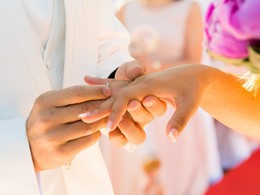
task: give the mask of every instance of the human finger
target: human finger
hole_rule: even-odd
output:
[[[85,149],[88,148],[93,145],[100,139],[101,135],[101,134],[99,131],[95,133],[88,136],[78,138],[78,139],[71,140],[62,145],[60,149],[62,154],[66,157],[67,156],[74,156]]]
[[[119,67],[116,73],[115,78],[121,80],[133,80],[138,77],[144,74],[145,74],[145,66],[141,63],[137,61],[132,61],[124,64]]]
[[[85,82],[91,85],[105,85],[110,84],[116,81],[113,79],[108,79],[95,77],[89,76],[85,76],[84,79]]]
[[[86,83],[90,84],[91,85],[104,85],[108,86],[111,91],[110,95],[113,96],[117,94],[120,90],[130,84],[131,81],[122,80],[110,79],[105,79],[94,77],[86,76],[84,79]]]
[[[161,116],[166,112],[167,106],[166,102],[161,100],[155,96],[148,96],[146,97],[142,100],[143,107],[144,106],[153,116],[157,116],[157,117]]]
[[[127,108],[128,113],[130,114],[134,121],[142,126],[146,125],[148,123],[153,120],[154,116],[144,107],[143,106],[140,101],[136,100],[131,100],[128,105]]]
[[[124,135],[119,128],[116,128],[116,129],[110,132],[109,133],[109,139],[111,142],[112,143],[117,146],[122,147],[128,143],[129,142],[127,138]]]
[[[141,144],[145,141],[146,137],[146,135],[142,127],[132,120],[130,114],[126,113],[120,123],[119,123],[118,127],[123,134],[127,139],[129,142],[135,145],[139,145]]]
[[[95,133],[106,126],[106,123],[107,119],[101,119],[101,120],[94,123],[88,124],[90,123],[85,123],[82,121],[81,120],[79,121],[67,124],[65,124],[61,126],[54,131],[49,132],[49,136],[58,142],[63,143],[67,142],[67,141],[76,139],[94,134]]]
[[[173,115],[169,121],[167,125],[166,134],[172,141],[174,143],[176,142],[177,138],[178,138],[190,119],[197,109],[199,105],[194,101],[192,99],[186,98],[184,98],[176,104],[176,109]]]
[[[114,97],[111,97],[105,101],[95,110],[90,112],[86,112],[79,115],[79,116],[84,122],[88,123],[92,123],[97,121],[108,116],[110,114],[110,110],[113,103],[115,99]]]
[[[110,113],[108,118],[107,127],[107,131],[111,131],[116,128],[122,119],[122,118],[126,112],[128,107],[129,101],[133,99],[136,99],[140,101],[143,99],[138,99],[135,94],[135,90],[132,90],[128,88],[127,94],[123,88],[120,93],[118,93],[116,98],[115,99],[110,110]],[[97,112],[100,112],[98,109]]]
[[[93,101],[88,101],[76,104],[63,107],[55,108],[56,112],[55,121],[59,121],[62,124],[67,123],[71,123],[76,121],[81,120],[84,115],[85,114],[91,112],[100,107],[105,100],[91,100]]]
[[[128,140],[124,135],[119,128],[116,128],[116,129],[110,132],[109,133],[109,138],[111,142],[112,143],[117,146],[120,147],[122,147],[127,151],[131,153],[133,152],[136,147],[136,145],[135,145],[128,141]]]
[[[35,103],[37,107],[47,107],[45,106],[54,107],[52,106],[59,107],[79,103],[92,100],[103,99],[107,98],[110,94],[109,90],[106,86],[102,85],[98,86],[93,86],[87,85],[89,86],[75,86],[64,89],[63,90],[53,91],[48,92],[38,97]]]

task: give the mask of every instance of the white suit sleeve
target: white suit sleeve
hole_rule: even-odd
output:
[[[101,16],[100,20],[101,24],[100,24],[98,52],[98,61],[99,65],[98,76],[101,77],[108,77],[110,73],[111,73],[121,65],[126,62],[134,60],[130,55],[128,51],[129,35],[127,31],[124,27],[115,16],[114,11],[113,4],[111,0],[101,0],[102,5],[100,11],[101,11],[100,16]]]
[[[13,194],[19,194],[36,195],[40,194],[39,192],[36,174],[35,175],[33,164],[31,157],[30,150],[26,135],[25,124],[26,119],[20,118],[5,120],[0,120],[0,175],[0,194],[12,195]]]

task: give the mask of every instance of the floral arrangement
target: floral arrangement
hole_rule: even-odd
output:
[[[217,0],[210,5],[206,15],[206,46],[211,57],[215,59],[223,61],[225,63],[240,66],[247,66],[252,74],[245,84],[244,86],[251,91],[257,91],[260,87],[260,21],[259,23],[260,15],[260,0]]]

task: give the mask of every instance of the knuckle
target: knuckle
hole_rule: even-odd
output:
[[[87,112],[91,110],[91,106],[88,102],[84,102],[84,103],[79,104],[79,109],[80,113],[82,113]]]
[[[54,136],[50,136],[46,135],[44,138],[44,145],[47,146],[53,146],[57,144],[57,138],[56,140]]]
[[[181,116],[177,116],[176,115],[175,120],[179,126],[183,129],[185,126],[187,122],[186,118],[185,118]]]
[[[134,142],[136,143],[133,143],[139,145],[143,143],[144,143],[144,142],[146,139],[146,134],[142,132],[140,133],[139,133],[138,137],[137,135],[135,141]]]
[[[37,97],[34,104],[35,104],[36,107],[41,108],[46,106],[47,102],[46,103],[47,97],[53,92],[49,91]]]
[[[85,147],[83,148],[87,148],[91,146],[97,142],[100,138],[101,137],[101,133],[99,132],[97,132],[91,135],[87,136],[87,141],[86,141],[81,145]]]
[[[40,108],[44,107],[44,103],[45,105],[44,101],[45,103],[44,98],[45,100],[44,95],[40,95],[42,96],[37,97],[34,104],[37,108]]]
[[[113,131],[109,133],[109,140],[114,144],[120,146],[125,146],[123,145],[127,144],[128,141],[126,137],[120,132],[116,131]]]
[[[39,117],[38,118],[37,124],[41,127],[45,127],[49,125],[51,123],[52,123],[54,116],[53,118],[51,114],[44,114]]]
[[[93,124],[86,124],[85,122],[84,127],[84,132],[86,132],[86,135],[91,135],[95,133],[96,131],[95,125]]]
[[[81,99],[84,95],[84,90],[81,88],[83,87],[78,86],[74,87],[74,88],[73,92],[75,97],[79,99]]]
[[[55,154],[58,158],[62,159],[66,160],[64,159],[69,159],[72,155],[70,150],[67,149],[67,147],[59,147],[55,149]]]

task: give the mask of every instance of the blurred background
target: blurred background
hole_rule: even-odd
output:
[[[166,137],[165,132],[167,122],[174,112],[174,108],[169,105],[167,112],[161,117],[156,119],[145,128],[147,135],[147,140],[142,146],[138,146],[132,154],[112,145],[104,136],[100,144],[111,178],[116,195],[172,195],[229,194],[260,194],[256,184],[260,182],[259,165],[260,161],[259,146],[259,141],[253,139],[240,134],[218,122],[200,109],[195,114],[176,143],[174,144]],[[115,14],[128,31],[131,39],[129,46],[129,51],[133,57],[146,65],[147,72],[153,72],[188,63],[201,63],[216,67],[222,70],[240,75],[244,74],[246,70],[242,68],[232,67],[210,59],[203,46],[204,34],[204,20],[207,7],[211,1],[207,0],[114,0]]]

